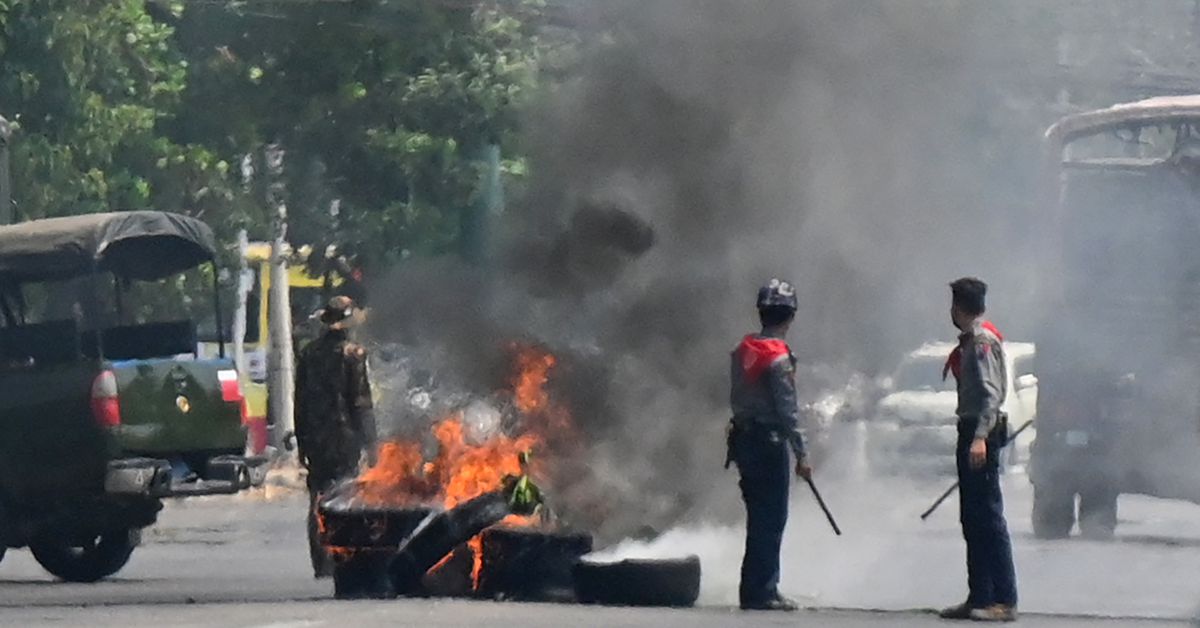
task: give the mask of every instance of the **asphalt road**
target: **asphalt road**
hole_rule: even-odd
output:
[[[924,525],[915,517],[939,490],[941,483],[879,482],[841,486],[827,479],[826,496],[847,534],[835,538],[805,492],[797,491],[787,540],[783,588],[809,607],[862,610],[810,610],[793,616],[732,611],[740,550],[740,529],[704,525],[672,531],[652,545],[619,545],[613,553],[652,556],[695,552],[703,558],[702,607],[690,610],[630,609],[438,600],[404,600],[388,602],[334,602],[330,583],[310,578],[303,536],[303,497],[296,492],[196,499],[170,503],[125,570],[106,582],[84,585],[54,582],[25,551],[11,551],[0,566],[0,625],[5,626],[374,626],[459,626],[511,624],[529,628],[557,626],[636,626],[704,628],[710,626],[919,626],[940,624],[926,609],[958,601],[963,597],[965,576],[953,502]],[[1029,490],[1022,477],[1007,481],[1008,508],[1014,533],[1023,609],[1022,626],[1135,626],[1186,623],[1200,606],[1200,506],[1123,496],[1119,538],[1110,544],[1078,540],[1043,542],[1029,536],[1027,520]]]

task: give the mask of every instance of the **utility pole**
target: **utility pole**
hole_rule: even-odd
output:
[[[288,460],[294,460],[295,456],[291,454],[294,434],[294,358],[292,342],[292,329],[287,262],[289,247],[286,240],[287,224],[287,211],[285,199],[286,186],[283,179],[284,151],[277,143],[267,146],[264,153],[268,178],[267,193],[267,204],[273,211],[273,233],[270,268],[270,289],[268,303],[268,316],[270,340],[268,395],[275,428],[273,437],[280,456]]]
[[[460,249],[462,257],[470,263],[479,264],[488,258],[490,239],[490,230],[495,215],[503,208],[503,191],[500,168],[500,147],[496,144],[485,144],[477,151],[477,161],[480,166],[480,175],[478,192],[473,203],[462,211],[460,221]]]
[[[248,296],[253,284],[253,277],[248,269],[246,257],[249,245],[247,231],[243,229],[238,231],[237,242],[238,270],[237,281],[236,306],[231,328],[233,360],[240,376],[247,376],[247,367],[245,359],[245,341],[247,322]]]

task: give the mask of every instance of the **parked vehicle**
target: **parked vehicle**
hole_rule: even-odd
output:
[[[1131,493],[1200,502],[1200,394],[1200,256],[1195,245],[1200,239],[1200,95],[1151,99],[1065,117],[1047,131],[1046,211],[1039,229],[1042,273],[1038,298],[1045,314],[1038,328],[1039,368],[1043,388],[1039,404],[1039,433],[1033,448],[1033,529],[1042,538],[1067,537],[1078,518],[1081,533],[1088,537],[1109,538],[1117,526],[1118,496]]]
[[[867,466],[874,472],[887,475],[906,475],[955,474],[953,453],[956,442],[956,416],[957,394],[953,376],[942,379],[943,366],[956,344],[947,342],[927,344],[908,354],[885,384],[889,391],[878,403],[873,417],[867,422],[865,432]],[[1004,346],[1007,361],[1009,395],[1003,408],[1008,414],[1011,428],[1015,429],[1034,417],[1038,392],[1038,381],[1032,370],[1036,346],[1026,342],[1005,342]],[[1010,446],[1003,459],[1009,472],[1023,470],[1028,461],[1033,432],[1032,428],[1024,433]]]
[[[141,529],[154,523],[164,497],[233,493],[262,482],[266,460],[243,457],[246,435],[242,420],[245,406],[236,371],[220,346],[216,358],[199,359],[194,320],[148,320],[152,308],[129,308],[131,296],[155,295],[154,303],[180,297],[177,283],[159,281],[203,265],[213,281],[212,305],[219,310],[212,231],[200,221],[173,213],[141,211],[45,219],[0,228],[0,542],[0,550],[28,546],[41,566],[65,581],[94,581],[121,570],[137,544]],[[178,314],[184,307],[163,307]]]
[[[268,351],[270,346],[271,314],[269,306],[271,245],[266,242],[250,242],[246,248],[244,255],[250,279],[247,283],[245,333],[243,344],[245,355],[245,367],[239,382],[245,395],[247,408],[247,424],[250,434],[248,448],[254,454],[262,454],[273,440],[271,418],[268,408]],[[310,320],[311,314],[324,306],[331,297],[337,294],[346,294],[361,301],[363,290],[360,273],[332,248],[326,251],[323,259],[315,257],[309,245],[287,250],[288,264],[287,275],[294,348],[297,353],[306,342],[316,337],[320,327],[318,321]],[[201,355],[215,355],[218,348],[217,337],[203,337],[200,349]]]

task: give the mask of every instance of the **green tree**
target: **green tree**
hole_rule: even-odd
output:
[[[199,212],[198,202],[215,190],[224,168],[201,146],[174,143],[160,132],[161,122],[172,115],[186,84],[187,62],[172,46],[173,29],[151,18],[141,0],[77,1],[67,0],[0,0],[0,104],[18,129],[12,143],[12,177],[18,216],[26,219],[116,209],[159,208]]]
[[[380,262],[394,261],[402,252],[439,253],[454,249],[460,236],[461,212],[473,202],[477,189],[479,151],[488,144],[501,145],[505,172],[518,176],[523,170],[514,141],[520,111],[537,85],[540,61],[549,44],[539,35],[540,1],[524,0],[502,3],[452,3],[361,0],[347,3],[303,2],[210,3],[189,5],[177,25],[180,45],[192,66],[180,115],[173,120],[173,136],[183,143],[207,145],[230,162],[245,155],[260,156],[263,146],[275,142],[286,151],[285,171],[293,241],[317,244],[336,240]],[[261,196],[262,190],[249,185],[244,193]],[[336,217],[329,211],[334,198],[339,202]],[[253,159],[259,183],[263,167]]]

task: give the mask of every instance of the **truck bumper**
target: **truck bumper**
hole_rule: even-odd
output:
[[[264,457],[219,456],[209,460],[207,478],[188,481],[173,480],[171,464],[166,460],[146,458],[118,459],[109,462],[105,482],[105,493],[112,495],[139,496],[154,498],[226,494],[232,494],[253,487],[261,486],[265,479],[268,460]]]

